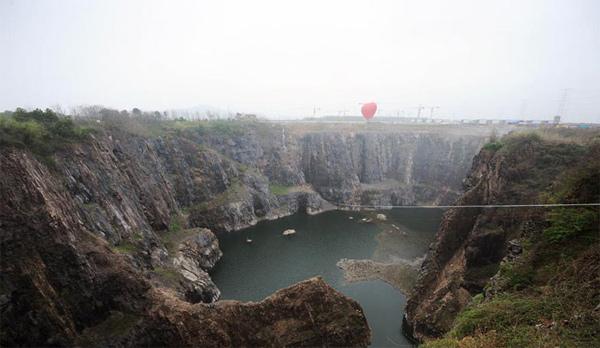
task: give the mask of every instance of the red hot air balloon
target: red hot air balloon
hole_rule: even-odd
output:
[[[367,120],[369,120],[373,118],[377,110],[377,104],[373,102],[369,102],[371,103],[366,103],[362,105],[361,110],[363,117]]]

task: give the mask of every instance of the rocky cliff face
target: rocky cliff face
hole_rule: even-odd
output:
[[[269,307],[275,314],[288,303],[280,297],[254,305],[230,303],[221,308],[232,315],[217,319],[218,313],[195,303],[217,301],[220,293],[208,274],[221,255],[214,232],[223,232],[244,228],[262,219],[272,219],[298,212],[316,213],[339,204],[410,204],[420,202],[447,202],[458,194],[460,180],[470,159],[481,145],[485,136],[457,136],[435,132],[412,135],[408,131],[323,132],[271,124],[251,123],[220,129],[193,128],[167,132],[158,136],[142,136],[116,129],[101,130],[82,143],[72,144],[55,154],[50,168],[42,164],[26,151],[3,148],[0,157],[0,185],[3,201],[0,205],[0,225],[3,287],[0,296],[3,330],[2,342],[11,345],[70,345],[82,339],[110,336],[107,328],[126,327],[122,344],[219,345],[223,343],[238,345],[268,345],[274,342],[302,345],[364,345],[368,340],[368,329],[355,303],[343,297],[319,281],[312,281],[287,292],[294,312],[305,308],[311,324],[283,313],[264,316],[255,326],[241,327],[235,316],[241,313],[249,317]],[[176,328],[183,317],[197,320],[184,326],[196,330],[198,326],[209,325],[210,337]],[[148,332],[164,327],[169,336]],[[309,290],[321,293],[322,299],[304,291]],[[340,307],[328,314],[334,304]]]
[[[273,219],[300,211],[313,213],[332,208],[331,204],[398,205],[421,203],[451,203],[461,192],[461,182],[473,158],[485,139],[484,135],[447,134],[442,130],[416,133],[405,130],[351,132],[302,130],[274,124],[232,124],[233,130],[210,131],[193,129],[161,137],[147,138],[114,132],[109,135],[97,136],[95,141],[76,152],[87,158],[78,160],[65,156],[61,164],[73,190],[92,211],[96,202],[89,198],[90,186],[101,188],[100,209],[92,213],[92,219],[109,239],[118,242],[121,235],[129,236],[127,229],[166,229],[172,214],[184,208],[189,214],[189,227],[206,227],[218,232],[236,230],[252,225],[262,219]],[[120,195],[127,196],[122,204],[129,207],[136,202],[145,215],[133,217],[128,210],[119,208]],[[272,190],[274,185],[284,189],[280,192]],[[111,194],[110,187],[115,186],[120,188]],[[137,202],[127,201],[131,197],[137,197]],[[106,213],[104,219],[96,213]]]
[[[501,208],[493,209],[466,208],[448,210],[444,216],[438,233],[422,266],[417,283],[407,303],[404,325],[404,332],[420,341],[440,336],[449,330],[456,316],[467,304],[475,294],[481,293],[489,280],[498,270],[499,262],[519,246],[513,240],[526,235],[533,230],[543,230],[539,225],[545,222],[543,208]],[[471,169],[465,181],[465,193],[457,200],[456,205],[519,204],[532,204],[547,200],[543,193],[552,191],[552,186],[560,175],[579,164],[597,160],[597,151],[572,143],[558,143],[547,141],[531,136],[518,136],[508,139],[501,149],[493,148],[483,149],[475,158]]]
[[[470,166],[472,159],[481,147],[487,136],[482,130],[458,133],[443,128],[417,131],[396,126],[370,129],[316,129],[300,125],[256,124],[249,123],[242,128],[223,133],[187,133],[187,137],[200,144],[212,148],[248,168],[253,169],[267,179],[268,183],[294,187],[307,185],[328,201],[335,204],[392,205],[423,203],[449,203],[456,199],[462,191],[461,182]],[[253,186],[261,193],[261,184],[257,182]]]
[[[172,262],[175,269],[182,275],[185,280],[185,298],[191,303],[203,302],[207,303],[214,302],[219,299],[220,292],[216,286],[212,281],[208,273],[215,265],[222,255],[217,238],[209,229],[202,228],[188,230],[187,237],[178,244]]]
[[[152,225],[143,213],[158,210],[173,202],[157,188],[157,207],[134,195],[115,197],[89,211],[102,215],[107,214],[104,209],[110,209],[113,219],[106,222],[113,234],[99,232],[94,225],[86,224],[89,212],[80,204],[81,195],[93,199],[96,188],[80,185],[80,195],[74,195],[70,186],[63,182],[62,172],[53,172],[25,152],[8,150],[0,153],[0,170],[4,175],[0,176],[0,192],[4,200],[0,206],[1,287],[0,292],[0,343],[7,346],[90,346],[219,346],[317,345],[364,346],[368,345],[370,333],[363,314],[357,303],[335,291],[319,279],[313,279],[280,291],[259,303],[220,302],[213,306],[192,303],[179,299],[175,288],[153,283],[144,269],[162,261],[164,255],[147,252],[157,249],[168,255],[169,246],[144,249],[161,238],[148,227]],[[210,268],[220,256],[213,234],[206,230],[186,230],[187,236],[178,235],[167,241],[176,241],[174,264],[179,266],[184,276],[195,277],[198,271]],[[114,248],[110,237],[123,239],[141,234],[145,235],[125,250],[123,242]],[[123,176],[118,183],[136,193],[145,192]],[[117,208],[122,201],[131,202],[130,210],[121,211]],[[109,165],[114,159],[109,151],[105,157]],[[81,176],[90,180],[90,173],[80,170]],[[120,174],[115,170],[109,178],[118,178]],[[146,207],[137,211],[135,207]]]
[[[394,132],[335,133],[318,133],[306,134],[301,140],[303,148],[302,155],[302,167],[305,179],[328,201],[346,204],[377,205],[408,205],[420,203],[430,203],[445,204],[453,201],[461,191],[461,182],[472,160],[484,140],[483,136],[447,135],[436,133],[424,133]]]

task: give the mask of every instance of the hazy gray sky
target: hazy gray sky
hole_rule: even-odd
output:
[[[417,105],[438,106],[437,115],[476,118],[508,116],[544,119],[556,114],[563,89],[569,88],[565,118],[572,121],[600,121],[600,0],[440,1],[280,1],[88,1],[0,0],[0,109],[54,105],[101,104],[117,108],[165,109],[209,105],[224,109],[261,113],[270,116],[308,116],[318,107],[318,114],[358,113],[360,102],[377,101],[384,114],[415,115]]]

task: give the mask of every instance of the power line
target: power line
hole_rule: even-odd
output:
[[[536,207],[577,207],[596,206],[600,206],[600,203],[567,203],[545,204],[507,204],[485,205],[357,205],[341,203],[336,204],[340,206],[358,208],[379,209],[400,208],[412,209],[417,208],[433,209],[448,208],[513,208]]]

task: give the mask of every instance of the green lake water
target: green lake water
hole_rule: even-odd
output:
[[[361,223],[361,218],[375,218],[375,212],[362,213],[342,211],[330,211],[315,215],[298,214],[272,221],[265,221],[244,230],[219,235],[220,246],[224,254],[211,273],[212,278],[222,293],[222,299],[232,299],[246,301],[259,301],[277,290],[314,276],[321,276],[334,288],[359,302],[363,309],[373,333],[372,347],[412,346],[401,333],[402,316],[406,300],[404,295],[387,283],[378,280],[348,283],[344,280],[343,273],[335,264],[342,258],[357,259],[371,259],[382,262],[391,262],[399,259],[411,261],[424,255],[437,230],[443,211],[436,209],[396,209],[381,212],[387,216],[387,222],[380,222],[374,219],[372,223]],[[298,232],[291,236],[282,236],[282,231],[292,228]],[[252,239],[253,243],[247,243],[246,238]]]

